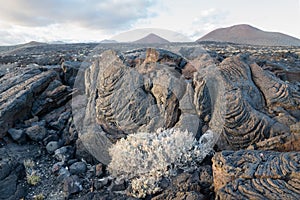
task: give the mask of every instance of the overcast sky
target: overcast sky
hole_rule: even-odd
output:
[[[104,39],[108,39],[121,32],[139,28],[159,28],[172,30],[183,34],[194,40],[217,28],[238,24],[249,24],[267,31],[276,31],[288,34],[292,36],[300,38],[300,0],[254,0],[250,1],[240,0],[228,0],[224,1],[216,0],[105,0],[0,0],[0,45],[5,45],[23,43],[28,42],[33,40],[42,42],[59,41],[75,42],[100,41]]]

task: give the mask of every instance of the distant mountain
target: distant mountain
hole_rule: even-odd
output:
[[[44,45],[47,45],[47,43],[44,43],[35,41],[31,41],[29,42],[24,44],[16,45],[16,46],[24,48],[32,47]]]
[[[30,42],[22,44],[6,46],[2,46],[0,49],[0,53],[12,54],[13,53],[19,50],[25,49],[27,48],[40,46],[45,45],[47,45],[47,43],[45,43],[34,41],[30,41]]]
[[[235,25],[230,27],[217,29],[209,33],[197,40],[197,42],[205,41],[226,42],[244,44],[256,45],[275,46],[300,46],[300,39],[284,34],[277,32],[270,32],[264,31],[249,25],[242,24],[240,25]]]
[[[115,40],[112,40],[107,39],[100,41],[100,43],[119,43]]]
[[[140,39],[133,42],[133,43],[146,44],[165,44],[170,43],[169,41],[153,33],[150,33],[150,34]]]
[[[152,33],[167,40],[171,42],[191,42],[191,39],[180,33],[164,29],[150,28],[146,28],[142,29],[138,29],[132,30],[125,32],[119,34],[111,38],[111,40],[115,40],[119,42],[132,42],[140,39],[141,38],[145,37],[151,33]]]
[[[51,41],[46,43],[50,44],[68,44],[66,42],[62,41]]]

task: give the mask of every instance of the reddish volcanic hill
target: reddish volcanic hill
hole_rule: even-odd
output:
[[[300,39],[284,34],[277,32],[269,32],[263,31],[257,28],[244,24],[239,25],[235,25],[230,27],[217,29],[209,33],[197,40],[197,42],[205,41],[226,42],[255,45],[276,46],[300,46]]]
[[[170,43],[169,41],[155,34],[151,33],[149,35],[145,36],[145,37],[135,41],[132,43],[149,44],[154,44],[152,43],[161,44],[165,44]]]

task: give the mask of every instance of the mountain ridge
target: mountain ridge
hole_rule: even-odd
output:
[[[223,28],[219,28],[214,30],[199,38],[196,42],[208,41],[221,42],[228,42],[240,44],[258,45],[273,46],[300,46],[300,39],[293,37],[289,35],[278,32],[274,32],[264,31],[260,29],[250,25],[246,24],[240,24],[232,26]]]

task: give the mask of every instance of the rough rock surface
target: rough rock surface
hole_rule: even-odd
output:
[[[18,163],[16,159],[7,155],[6,152],[0,152],[1,157],[0,164],[0,199],[8,199],[12,200],[14,199],[18,199],[26,195],[26,188],[24,188],[20,182],[21,179],[24,178],[25,174],[25,170],[23,165],[19,163]]]
[[[244,54],[223,59],[203,56],[204,53],[180,49],[179,53],[186,57],[161,49],[147,48],[130,51],[121,52],[109,51],[105,52],[85,71],[85,95],[77,97],[75,111],[79,101],[86,105],[85,109],[80,108],[75,115],[80,116],[75,121],[78,126],[81,139],[86,148],[100,161],[107,164],[110,159],[106,150],[118,139],[135,132],[142,131],[153,131],[160,127],[168,128],[175,127],[189,130],[198,138],[208,127],[217,133],[216,137],[220,136],[218,143],[218,150],[231,149],[236,150],[245,148],[273,137],[285,135],[286,144],[293,138],[289,127],[300,120],[300,90],[299,85],[285,82],[268,71],[263,70],[256,62]],[[271,145],[273,150],[279,150],[283,146],[279,143]]]
[[[212,198],[213,196],[212,192],[209,187],[212,185],[213,179],[212,174],[212,170],[210,165],[205,165],[207,166],[202,166],[196,171],[189,173],[182,173],[175,177],[170,180],[163,180],[160,184],[164,190],[161,194],[156,196],[152,198],[153,200],[174,199],[187,199],[196,200]]]
[[[169,128],[174,127],[178,122],[195,118],[196,128],[201,123],[200,119],[196,116],[196,111],[192,109],[192,105],[188,101],[180,104],[180,101],[188,89],[190,84],[185,81],[183,70],[187,62],[181,57],[173,53],[164,50],[146,49],[142,49],[136,51],[128,52],[118,55],[116,52],[110,51],[103,53],[100,59],[95,62],[86,72],[85,76],[86,78],[85,82],[87,102],[86,111],[80,111],[86,114],[83,121],[80,117],[76,123],[79,128],[82,127],[80,138],[91,153],[100,161],[106,164],[110,161],[107,151],[110,145],[118,139],[128,134],[140,131],[153,131],[160,127]],[[195,134],[199,131],[197,128]]]
[[[71,89],[67,86],[61,86],[59,75],[55,70],[47,70],[46,68],[35,66],[37,67],[27,67],[21,70],[18,70],[12,73],[8,73],[1,77],[0,100],[0,137],[3,137],[6,133],[8,129],[16,125],[16,122],[28,119],[32,116],[38,115],[47,112],[51,109],[56,108],[64,104],[71,96]]]
[[[55,79],[57,75],[54,71],[48,71],[44,72],[37,68],[30,68],[23,71],[20,70],[15,73],[9,73],[3,76],[1,79],[2,86],[0,90],[0,100],[1,104],[0,121],[0,136],[3,137],[7,130],[13,126],[17,120],[24,120],[30,116],[32,107],[32,103],[37,95],[44,90],[45,90],[49,83]]]
[[[258,199],[300,199],[300,190],[299,186],[300,180],[300,152],[289,152],[281,153],[279,152],[265,151],[241,150],[239,151],[224,151],[216,154],[213,158],[213,164],[214,184],[216,195],[216,199],[249,199],[253,198]]]
[[[290,133],[289,125],[296,123],[300,119],[290,114],[294,111],[299,113],[300,105],[300,91],[298,86],[288,84],[271,74],[262,70],[259,66],[254,63],[250,65],[244,60],[246,58],[240,57],[231,57],[224,60],[219,66],[225,87],[226,110],[221,117],[225,118],[224,127],[224,131],[218,144],[221,149],[236,149],[245,148],[252,144],[276,136],[286,133]],[[214,120],[222,120],[219,117]]]
[[[283,155],[293,155],[298,153],[281,154],[274,151],[300,151],[300,113],[299,109],[300,75],[300,47],[263,47],[236,45],[223,43],[183,44],[169,44],[165,45],[147,45],[145,49],[142,44],[100,44],[74,44],[52,45],[45,44],[10,47],[0,47],[0,182],[0,199],[33,199],[42,194],[45,199],[134,199],[126,195],[128,182],[117,183],[106,170],[106,165],[109,160],[106,149],[118,139],[136,131],[151,130],[159,126],[170,127],[177,127],[190,130],[197,138],[208,129],[213,129],[220,137],[215,150],[233,149],[238,150],[243,148],[260,150],[263,155],[268,155],[268,163],[279,162],[282,167],[297,165],[291,157],[282,161]],[[199,170],[190,173],[178,172],[178,176],[160,183],[164,190],[160,193],[146,198],[213,199],[215,195],[212,174],[210,157],[207,162],[200,164]],[[295,195],[295,189],[299,190],[299,185],[292,188],[288,186],[296,184],[295,179],[288,175],[272,169],[261,163],[263,176],[270,174],[273,178],[266,179],[270,185],[256,177],[245,179],[243,173],[236,173],[236,178],[217,191],[217,197],[232,197],[230,192],[222,193],[222,188],[241,190],[245,187],[257,185],[261,188],[267,187],[266,191],[275,191],[280,186],[286,194],[283,199],[289,195]],[[35,185],[29,185],[24,171],[40,176],[40,181]],[[240,160],[236,166],[244,166],[242,159],[247,156],[242,153],[237,153],[234,162]],[[33,167],[23,167],[23,161],[30,159]],[[241,191],[232,198],[240,198],[245,194]],[[250,193],[248,198],[255,198],[258,193]],[[101,55],[107,49],[115,50]]]

